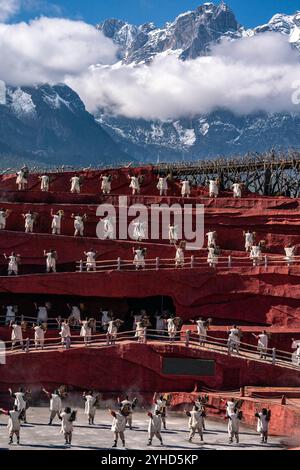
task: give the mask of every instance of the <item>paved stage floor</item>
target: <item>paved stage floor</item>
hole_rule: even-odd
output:
[[[134,431],[126,430],[126,445],[128,449],[155,451],[163,449],[168,451],[205,450],[279,450],[284,448],[283,439],[279,438],[270,438],[268,446],[260,444],[260,439],[255,430],[241,426],[240,445],[228,444],[227,422],[207,420],[206,426],[207,430],[204,436],[204,443],[201,445],[199,436],[194,438],[194,443],[188,443],[188,418],[184,415],[169,413],[168,422],[168,431],[163,431],[164,448],[154,439],[152,448],[147,447],[148,437],[148,418],[145,413],[138,411],[134,415]],[[65,449],[63,436],[60,432],[60,425],[57,420],[52,427],[48,426],[49,412],[47,408],[30,408],[28,412],[28,424],[21,427],[21,445],[8,446],[7,417],[0,415],[0,449],[23,450],[61,450]],[[97,450],[110,449],[113,442],[111,427],[112,417],[104,410],[98,410],[96,415],[95,426],[88,426],[86,417],[80,408],[73,434],[73,450]]]

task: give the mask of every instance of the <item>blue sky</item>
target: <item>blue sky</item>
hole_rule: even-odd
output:
[[[165,22],[171,20],[180,13],[193,9],[203,3],[201,0],[53,0],[53,2],[42,0],[29,0],[30,5],[34,4],[35,8],[29,9],[14,17],[13,21],[21,19],[28,19],[37,16],[41,13],[51,16],[58,16],[57,12],[62,16],[74,19],[82,19],[93,24],[101,21],[106,18],[115,17],[137,24],[153,21],[156,25],[161,25]],[[277,12],[292,13],[300,9],[300,0],[228,0],[226,3],[230,5],[235,12],[238,20],[240,23],[250,27],[267,22]],[[51,3],[55,4],[55,7],[51,7]]]

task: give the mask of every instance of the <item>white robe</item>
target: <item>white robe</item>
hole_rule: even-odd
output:
[[[74,226],[75,230],[79,232],[80,234],[83,233],[84,229],[84,224],[83,217],[79,216],[75,216],[74,221]]]
[[[229,435],[236,434],[240,433],[239,432],[239,420],[236,413],[232,413],[230,416],[230,418],[228,421],[228,431]]]
[[[212,179],[209,183],[209,191],[210,197],[215,197],[219,195],[219,188],[217,182],[213,180]]]
[[[135,250],[135,252],[134,263],[136,267],[145,267],[145,261],[144,254],[142,250]]]
[[[96,412],[96,408],[95,404],[97,400],[96,398],[91,395],[86,395],[85,398],[85,409],[84,413],[87,415],[92,416],[94,417]]]
[[[25,178],[25,174],[22,170],[18,172],[17,171],[17,176],[16,183],[17,185],[22,184],[27,184],[27,179]]]
[[[191,190],[190,186],[190,182],[186,180],[181,183],[182,185],[182,189],[181,191],[182,197],[189,196],[190,196]]]
[[[253,233],[248,233],[250,232],[246,233],[245,234],[245,248],[248,249],[250,248],[251,249],[254,243],[254,237]]]
[[[232,185],[233,192],[233,196],[236,198],[240,198],[242,197],[242,193],[241,184],[237,183],[236,183]]]
[[[51,270],[56,271],[56,259],[53,254],[54,253],[48,252],[50,253],[46,253],[46,264],[47,270]]]
[[[102,176],[102,181],[101,188],[104,194],[110,194],[111,190],[111,182],[109,177],[104,176],[103,178]]]
[[[17,274],[18,270],[18,258],[16,256],[12,256],[12,255],[8,257],[8,271],[16,272]]]
[[[129,187],[132,188],[133,191],[139,192],[140,190],[140,186],[139,179],[136,177],[131,177],[131,182]]]
[[[44,343],[45,336],[45,332],[40,326],[36,326],[34,329],[35,335],[35,341],[38,342]]]
[[[7,216],[5,211],[0,211],[0,230],[4,230],[6,227],[6,222]]]
[[[73,430],[73,422],[70,421],[71,414],[68,414],[64,412],[60,415],[62,419],[61,424],[61,433],[63,434],[67,434],[72,432]]]
[[[193,410],[193,411],[190,412],[191,416],[189,422],[190,428],[193,430],[198,430],[202,431],[203,429],[203,421],[201,413],[198,411]]]
[[[161,179],[160,177],[157,185],[157,189],[162,193],[163,193],[168,191],[168,187],[167,178],[163,178],[163,176]]]
[[[61,412],[62,408],[62,401],[59,395],[55,394],[53,394],[51,395],[50,404],[50,411]]]
[[[41,190],[45,192],[49,191],[49,187],[50,181],[49,177],[46,175],[45,175],[41,177]]]
[[[152,436],[154,434],[161,433],[162,423],[162,421],[161,416],[153,415],[152,418],[150,416],[148,428],[148,432],[149,436]]]
[[[37,321],[44,323],[47,323],[48,319],[48,311],[46,307],[44,306],[40,306],[42,307],[38,307]]]
[[[10,410],[12,411],[9,411],[8,425],[7,426],[9,434],[11,434],[15,432],[19,432],[21,427],[20,416],[20,411]]]
[[[85,338],[86,337],[91,337],[92,333],[92,329],[88,326],[88,321],[84,321],[83,320],[81,329],[80,334],[80,336]]]
[[[6,309],[6,323],[9,323],[11,321],[15,321],[15,314],[14,307],[12,306],[7,306]]]
[[[96,253],[94,252],[87,252],[86,255],[87,259],[86,264],[87,269],[92,269],[93,271],[96,267]]]
[[[289,262],[293,262],[295,259],[295,247],[288,247],[284,249],[285,251],[285,260]]]
[[[107,333],[111,336],[115,338],[117,337],[118,330],[116,326],[113,321],[110,321],[108,324],[108,328]]]
[[[167,319],[167,324],[168,332],[169,336],[174,337],[176,337],[175,336],[177,332],[177,328],[175,324],[173,319]]]
[[[262,413],[258,413],[259,416],[257,424],[257,432],[260,433],[264,433],[268,432],[269,425],[269,421],[268,421],[266,416]]]
[[[181,248],[177,248],[175,259],[176,263],[176,265],[184,265],[185,258],[184,254],[184,250]]]
[[[22,392],[17,392],[13,395],[15,395],[14,405],[18,408],[17,409],[19,412],[24,410],[26,409],[26,405],[25,398],[24,400],[25,394]]]
[[[71,178],[71,193],[80,193],[80,181],[79,177],[75,177]]]
[[[215,248],[209,248],[208,251],[208,257],[207,261],[209,264],[216,265],[218,262],[218,257],[215,253]]]
[[[61,229],[61,225],[62,215],[56,214],[55,213],[52,217],[52,223],[51,227],[53,231],[60,234]]]
[[[27,213],[26,215],[25,213],[25,230],[31,232],[33,230],[34,222],[34,218],[32,214]]]
[[[178,240],[178,228],[179,227],[170,225],[169,228],[169,239],[170,241],[174,241],[177,242]]]
[[[116,433],[124,433],[126,428],[126,417],[121,414],[122,413],[116,412],[116,416],[114,418],[113,416],[113,421],[111,430]]]
[[[11,337],[12,341],[23,341],[23,336],[22,329],[20,325],[12,325],[12,332]]]
[[[70,326],[66,324],[62,323],[61,326],[60,336],[63,338],[71,337],[71,335]]]
[[[259,335],[258,336],[258,349],[259,351],[263,351],[267,350],[268,346],[268,336],[265,334],[261,334]]]
[[[216,232],[208,232],[206,236],[207,236],[208,240],[208,246],[209,248],[212,244],[215,248],[216,246]]]

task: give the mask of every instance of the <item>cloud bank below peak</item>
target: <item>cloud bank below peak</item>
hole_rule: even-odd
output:
[[[0,22],[0,54],[1,58],[0,79],[11,85],[20,86],[30,86],[46,82],[52,84],[60,82],[66,83],[78,93],[90,112],[96,112],[98,108],[105,109],[111,113],[131,118],[156,119],[161,120],[176,119],[209,113],[217,109],[226,109],[238,114],[249,114],[257,111],[274,112],[299,112],[299,107],[292,103],[293,85],[300,80],[299,52],[291,48],[288,37],[282,34],[269,32],[233,41],[225,40],[213,48],[211,55],[183,62],[177,59],[177,55],[165,53],[156,56],[151,64],[128,65],[117,62],[118,47],[93,26],[81,21],[74,21],[66,19],[41,17],[28,23],[6,24]]]
[[[238,114],[248,114],[258,111],[264,111],[269,113],[298,111],[298,107],[292,103],[293,85],[300,77],[299,53],[292,49],[286,37],[275,33],[268,33],[232,42],[227,40],[214,47],[211,55],[183,62],[173,55],[158,55],[150,65],[141,64],[137,66],[125,65],[118,67],[93,67],[80,76],[66,79],[67,83],[77,91],[85,102],[89,110],[93,112],[99,107],[106,108],[116,114],[132,118],[157,119],[163,120],[194,116],[202,113],[206,114],[218,109],[226,109]]]

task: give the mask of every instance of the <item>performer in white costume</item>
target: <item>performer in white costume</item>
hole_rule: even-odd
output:
[[[70,191],[73,195],[75,193],[80,194],[81,190],[81,178],[76,175],[70,179],[71,187]]]
[[[25,424],[27,423],[26,418],[26,413],[27,405],[26,401],[29,396],[30,396],[30,391],[26,392],[21,386],[18,391],[19,392],[13,392],[11,388],[8,389],[9,392],[11,397],[14,398],[14,405],[16,408],[20,413],[20,420],[23,420]]]
[[[81,216],[78,214],[75,216],[73,213],[71,217],[74,219],[74,229],[75,229],[74,233],[74,237],[79,236],[83,237],[84,235],[84,224],[88,217],[87,218],[87,214],[85,214],[82,216]]]
[[[103,233],[104,239],[108,239],[111,240],[115,239],[115,235],[114,218],[108,216],[102,219],[103,225]]]
[[[46,394],[50,401],[50,413],[49,426],[51,426],[56,416],[60,419],[60,415],[62,412],[62,400],[58,390],[56,390],[52,393],[51,393],[44,389],[41,390]]]
[[[174,319],[175,318],[171,317],[166,320],[165,321],[167,325],[168,335],[169,335],[169,339],[171,343],[175,341],[176,340],[177,328],[176,323],[175,325]]]
[[[128,425],[130,430],[134,429],[133,428],[133,412],[138,402],[136,398],[132,399],[134,400],[129,400],[129,396],[126,396],[124,400],[122,400],[118,397],[117,401],[118,401],[119,406],[121,414],[125,416],[126,418],[126,425]]]
[[[169,236],[170,244],[176,244],[178,241],[178,226],[176,226],[172,224],[170,224],[169,227]]]
[[[242,198],[242,184],[240,183],[234,183],[232,186],[233,193],[233,197],[236,198]]]
[[[50,183],[50,177],[47,175],[42,175],[44,176],[39,176],[39,179],[41,183],[41,191],[43,192],[47,192],[49,191]]]
[[[16,177],[16,182],[19,191],[27,189],[29,172],[27,167],[23,167],[20,171],[16,173],[17,179]]]
[[[3,307],[6,309],[6,313],[5,324],[8,325],[12,322],[15,322],[16,318],[16,315],[17,307],[16,307],[12,305],[7,305],[9,306]]]
[[[43,326],[33,324],[34,335],[35,347],[36,351],[39,347],[43,350],[44,349],[45,335],[46,332]]]
[[[192,441],[196,434],[197,433],[199,434],[201,442],[203,442],[203,424],[202,413],[195,404],[192,410],[193,411],[186,411],[186,414],[189,418],[189,427],[190,431],[189,442],[193,442]]]
[[[72,442],[73,430],[73,424],[76,419],[76,415],[77,413],[76,411],[72,411],[71,408],[67,407],[59,416],[61,421],[61,434],[63,434],[65,439],[65,445],[70,446],[71,446]]]
[[[262,253],[261,248],[259,245],[255,245],[251,247],[250,258],[253,262],[253,265],[254,267],[259,266],[262,259]]]
[[[21,325],[20,325],[16,322],[11,322],[10,326],[12,330],[11,334],[12,348],[11,347],[12,351],[17,344],[21,346],[22,350],[23,348],[23,333]]]
[[[92,330],[90,322],[87,318],[86,320],[82,321],[81,320],[81,325],[80,338],[81,336],[84,340],[85,347],[86,346],[88,346],[90,344],[92,336]]]
[[[85,409],[84,413],[88,416],[88,424],[90,425],[94,425],[95,423],[94,422],[98,403],[100,399],[100,394],[94,395],[93,391],[86,392],[83,393],[83,398],[85,402]]]
[[[189,180],[185,180],[181,182],[181,187],[182,185],[181,192],[182,198],[189,198],[191,193],[191,188]]]
[[[160,395],[158,399],[157,396],[157,394],[155,392],[153,399],[154,409],[154,413],[160,413],[163,425],[165,430],[167,429],[167,423],[166,421],[167,417],[167,413],[168,401],[165,397],[164,395]]]
[[[53,236],[54,235],[61,235],[61,226],[62,220],[64,216],[64,211],[60,210],[56,213],[55,214],[52,208],[51,212],[52,222],[51,227]]]
[[[135,336],[137,339],[139,344],[140,343],[144,343],[145,341],[145,328],[142,321],[138,322],[137,321],[136,327],[136,331]]]
[[[241,412],[239,412],[236,408],[233,413],[231,413],[228,417],[228,426],[229,444],[233,443],[235,437],[237,445],[239,442],[239,431],[241,416]]]
[[[179,245],[175,244],[176,253],[175,258],[175,267],[178,268],[184,268],[185,260],[185,250],[186,244],[183,240]]]
[[[92,249],[88,252],[84,252],[85,255],[87,259],[86,262],[86,267],[88,272],[92,271],[96,272],[97,268],[96,262],[97,252],[93,249]]]
[[[216,254],[216,250],[215,246],[211,245],[208,248],[208,255],[207,262],[211,268],[216,268],[218,263],[218,255]]]
[[[261,438],[261,443],[267,443],[268,441],[268,434],[271,415],[271,411],[266,409],[267,408],[263,408],[261,412],[256,413],[255,416],[257,419],[257,432],[260,434]]]
[[[210,231],[206,234],[206,236],[208,240],[208,247],[212,247],[216,248],[217,246],[217,232],[212,230],[208,230]]]
[[[14,434],[16,437],[17,445],[21,444],[20,443],[20,437],[21,421],[20,417],[21,415],[21,411],[19,411],[17,406],[14,406],[12,410],[7,410],[0,408],[0,414],[3,414],[8,416],[8,423],[7,427],[9,435],[9,445],[13,444],[13,440]]]
[[[111,429],[114,435],[114,443],[112,447],[115,448],[117,447],[119,438],[120,437],[122,444],[125,449],[126,445],[125,440],[126,420],[126,416],[123,415],[122,412],[109,410],[110,413],[113,418],[112,428]]]
[[[12,252],[10,256],[7,256],[5,253],[4,256],[7,261],[8,259],[8,274],[9,276],[13,274],[16,275],[18,275],[19,268],[19,264],[21,259],[20,255],[16,254],[17,253]]]
[[[219,184],[218,180],[210,180],[209,183],[209,197],[212,198],[217,198],[219,194]]]
[[[81,312],[80,308],[76,305],[72,305],[68,304],[68,307],[71,313],[70,314],[69,321],[71,321],[74,326],[80,326],[81,322]]]
[[[147,414],[149,418],[148,433],[149,438],[148,445],[148,446],[152,446],[153,438],[156,437],[160,442],[161,446],[163,446],[163,440],[161,435],[162,423],[161,413],[157,410],[154,414],[150,412]]]
[[[137,194],[139,195],[141,190],[139,178],[135,176],[129,176],[130,180],[131,180],[129,188],[130,187],[132,190],[132,194],[133,196]]]
[[[111,192],[111,183],[112,179],[111,176],[103,175],[100,176],[101,184],[101,188],[103,195],[109,195]]]
[[[295,261],[296,251],[296,246],[295,246],[290,245],[285,248],[284,247],[285,254],[285,258],[284,256],[285,261],[287,261],[288,266],[292,266]]]
[[[228,353],[230,356],[235,350],[237,354],[239,354],[240,340],[241,336],[241,330],[235,325],[230,329],[228,331],[228,344],[227,342],[228,348]]]
[[[249,230],[246,232],[244,232],[245,242],[245,248],[246,252],[251,252],[253,245],[254,247],[255,239],[255,233],[254,233]]]
[[[167,196],[168,188],[168,178],[166,177],[159,177],[158,181],[157,188],[161,197],[163,196]]]
[[[253,334],[253,335],[258,341],[258,343],[257,348],[261,359],[267,359],[268,351],[268,345],[269,339],[266,330],[263,330],[261,334],[257,335]]]
[[[36,219],[37,214],[34,214],[30,211],[29,210],[26,214],[22,214],[23,217],[25,221],[25,233],[33,233],[34,226]]]
[[[45,249],[44,252],[44,256],[46,259],[46,272],[49,273],[51,272],[56,273],[56,267],[57,259],[58,259],[57,252],[54,250],[50,250],[48,253]]]
[[[134,259],[133,263],[135,266],[136,270],[138,270],[140,268],[144,269],[146,265],[145,261],[145,257],[147,250],[140,247],[136,248],[138,249],[133,248]]]
[[[59,334],[61,337],[61,341],[62,345],[66,348],[69,348],[71,344],[71,332],[69,323],[67,320],[61,321],[63,322],[58,321],[59,327],[60,325],[60,330]]]
[[[5,230],[6,228],[6,223],[8,218],[12,211],[2,208],[1,210],[0,208],[0,230]]]
[[[147,224],[145,223],[147,222],[142,222],[139,220],[136,221],[132,223],[132,225],[134,228],[133,235],[133,239],[137,241],[141,241],[146,239],[146,233],[145,229]]]

